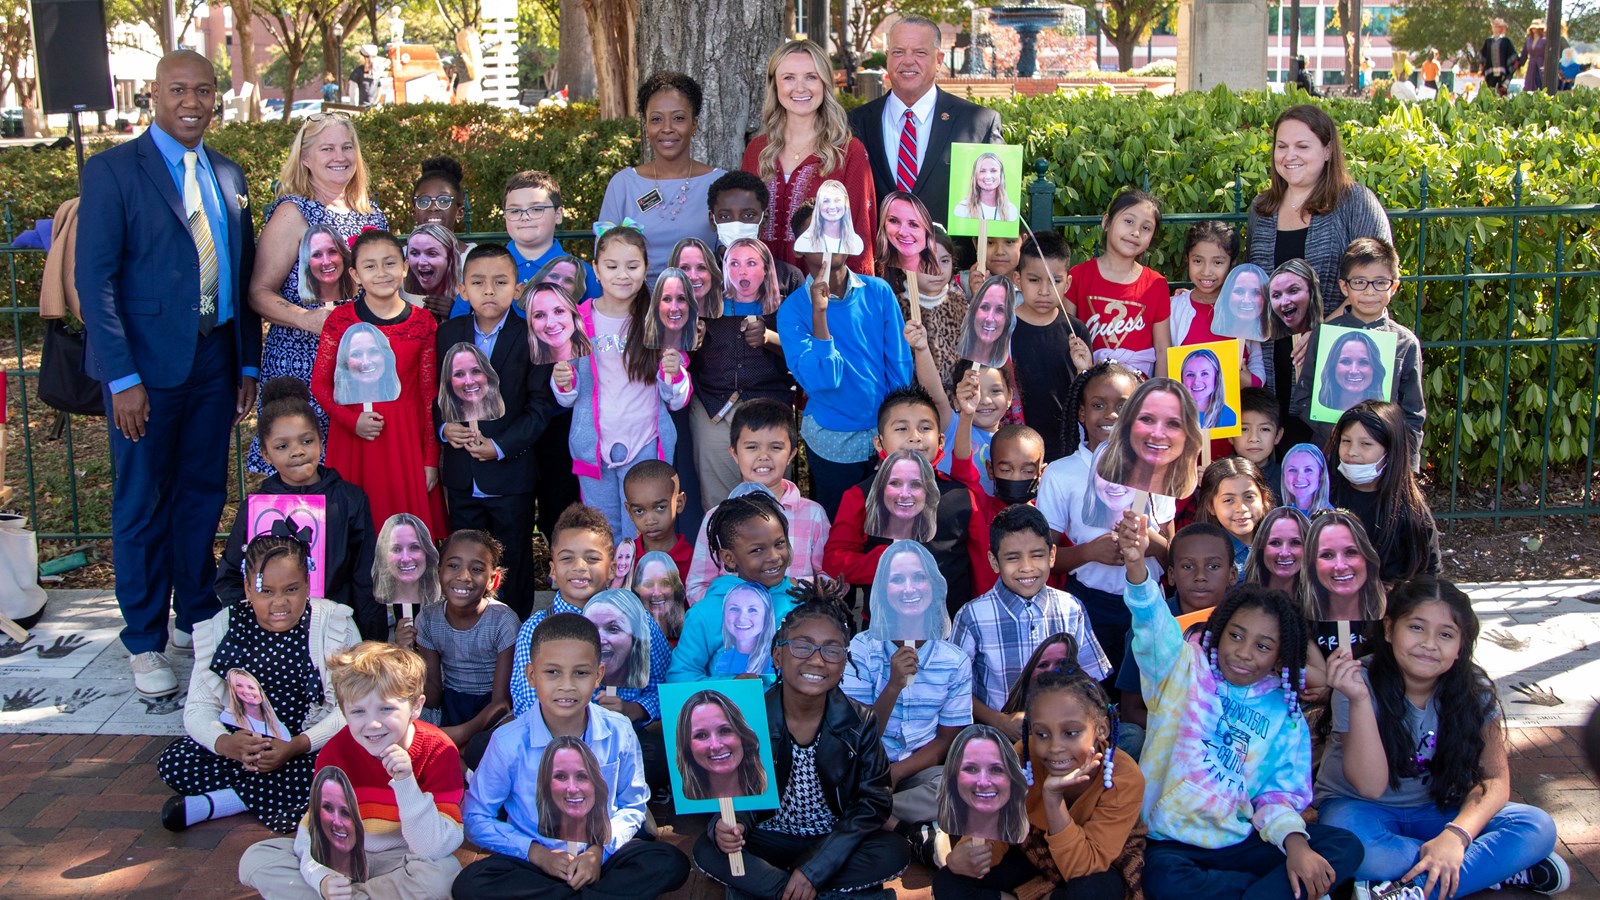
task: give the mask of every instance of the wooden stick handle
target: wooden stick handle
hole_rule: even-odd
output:
[[[905,280],[905,293],[908,305],[908,313],[909,319],[912,323],[921,324],[922,320],[921,309],[918,297],[915,274],[912,270],[903,269]]]
[[[736,826],[737,822],[734,813],[732,798],[723,797],[718,799],[720,817],[723,823],[731,828]],[[729,854],[730,872],[733,876],[741,877],[746,874],[742,851],[736,851]]]
[[[905,686],[908,687],[912,686],[915,682],[916,678],[916,674],[914,673],[906,679]],[[905,641],[906,646],[914,651],[917,649],[918,642],[914,640]]]
[[[404,602],[400,604],[401,610],[401,621],[413,619],[412,604],[408,602]]]
[[[566,848],[570,856],[576,857],[582,853],[585,845],[580,842],[572,841],[566,841]]]
[[[983,217],[980,210],[978,221],[979,232],[976,244],[977,252],[977,268],[987,274],[987,244],[988,234],[987,219]],[[971,288],[972,293],[976,292],[979,286],[974,284]]]
[[[29,632],[23,628],[16,622],[8,617],[0,614],[0,630],[10,637],[19,644],[25,643],[29,638]]]
[[[1351,622],[1344,620],[1339,620],[1336,625],[1337,629],[1338,649],[1350,648],[1353,654],[1353,648],[1351,648]]]

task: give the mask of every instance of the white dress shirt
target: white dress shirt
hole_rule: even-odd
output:
[[[887,97],[883,115],[883,132],[885,157],[889,162],[891,171],[895,169],[907,105],[896,95],[891,92]],[[917,142],[916,155],[919,177],[925,157],[931,128],[931,120],[936,104],[938,91],[937,87],[931,87],[910,107],[917,125]]]

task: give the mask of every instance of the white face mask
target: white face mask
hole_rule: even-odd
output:
[[[1339,464],[1339,471],[1352,485],[1364,485],[1372,483],[1379,478],[1383,470],[1386,458],[1381,458],[1376,463],[1366,464],[1354,464],[1342,461]]]
[[[720,244],[725,247],[731,246],[735,241],[744,238],[754,239],[759,237],[759,223],[728,222],[728,223],[716,223],[716,230]]]

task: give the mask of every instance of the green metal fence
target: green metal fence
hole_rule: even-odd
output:
[[[1393,315],[1416,331],[1424,349],[1425,390],[1429,399],[1426,458],[1439,520],[1600,514],[1595,475],[1595,431],[1600,382],[1600,237],[1600,205],[1523,206],[1520,169],[1516,174],[1511,207],[1428,208],[1426,171],[1420,174],[1422,206],[1389,211],[1402,261],[1404,288]],[[33,388],[42,336],[37,300],[43,253],[9,248],[16,230],[9,199],[2,210],[8,290],[0,305],[10,327],[0,327],[0,342],[10,383],[10,445],[6,480],[18,490],[11,506],[29,516],[43,539],[78,542],[108,538],[111,470],[103,420],[61,417],[37,402]],[[1029,226],[1062,230],[1080,258],[1098,240],[1098,217],[1053,215],[1055,186],[1045,179],[1042,159],[1029,189]],[[1163,216],[1160,247],[1175,248],[1188,224],[1210,218],[1242,225],[1247,217],[1242,179],[1234,178],[1230,213],[1182,213]],[[237,429],[233,460],[237,493],[242,498],[248,481],[240,459],[249,435]],[[482,232],[462,236],[473,241],[505,241],[505,233]],[[588,233],[574,230],[557,236],[583,247]],[[1168,259],[1174,285],[1181,284],[1181,269]]]

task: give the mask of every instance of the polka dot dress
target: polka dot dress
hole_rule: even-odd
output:
[[[279,720],[293,734],[302,733],[309,710],[324,697],[321,679],[309,652],[310,606],[292,629],[276,634],[261,627],[248,601],[241,601],[230,608],[229,627],[212,659],[211,670],[225,680],[228,670],[240,667],[256,677]],[[307,807],[316,756],[314,752],[295,757],[276,770],[265,773],[247,771],[241,763],[218,754],[185,735],[168,746],[156,763],[162,780],[178,793],[191,796],[232,788],[265,826],[280,834],[293,833]],[[225,725],[231,734],[239,729]]]

